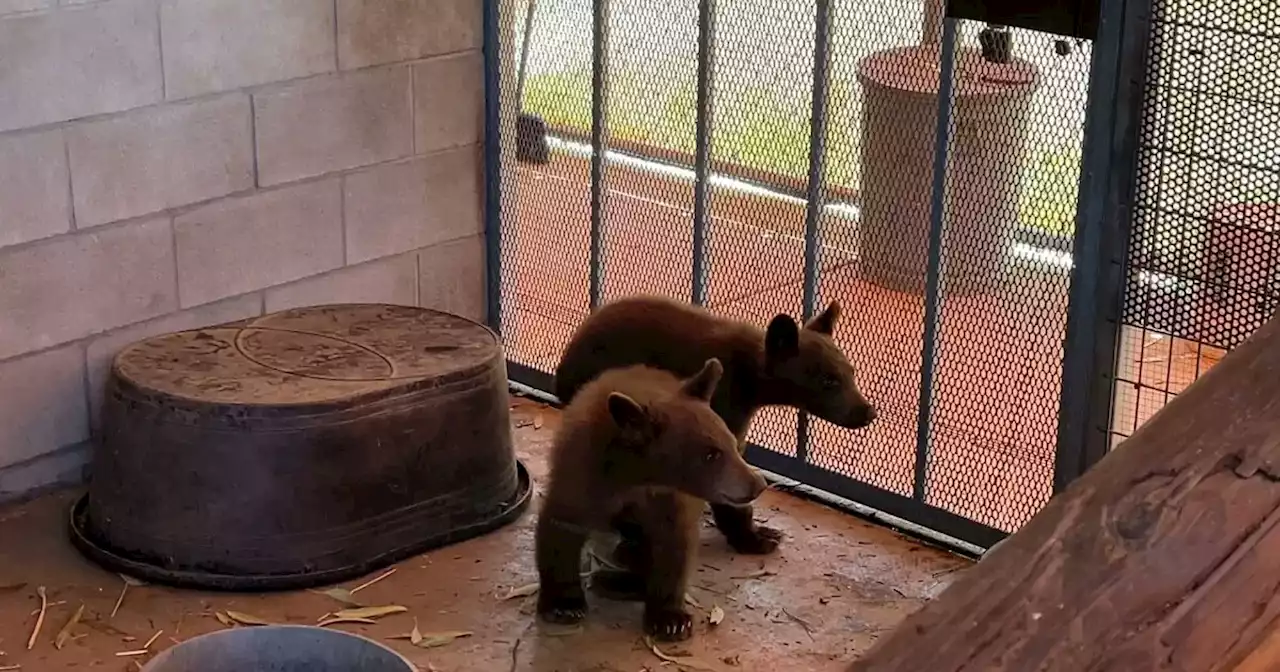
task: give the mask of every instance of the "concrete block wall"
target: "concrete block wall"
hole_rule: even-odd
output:
[[[478,0],[0,0],[0,500],[82,476],[92,444],[109,363],[121,346],[150,335],[228,321],[290,307],[338,301],[375,301],[438,307],[477,319],[484,319],[481,4]]]

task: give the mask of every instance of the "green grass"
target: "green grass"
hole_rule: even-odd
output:
[[[809,166],[809,88],[748,85],[721,92],[715,102],[712,139],[712,158],[804,182]],[[695,145],[696,82],[693,76],[657,81],[641,72],[619,68],[610,74],[609,131],[612,137],[693,155]],[[1018,211],[1022,224],[1053,234],[1069,235],[1073,232],[1080,170],[1080,147],[1075,144],[1067,144],[1029,152],[1021,171]],[[526,83],[525,110],[543,117],[551,125],[571,129],[585,135],[590,132],[591,74],[587,67],[572,71],[530,76]],[[855,94],[847,83],[832,81],[825,173],[829,184],[858,188],[860,117]]]
[[[750,85],[735,87],[731,94],[721,93],[715,102],[712,138],[712,157],[718,160],[803,181],[808,172],[810,131],[808,86],[801,91],[806,97],[780,95],[778,87]],[[674,82],[653,80],[640,73],[619,69],[611,73],[608,118],[611,137],[692,155],[696,140],[696,79],[687,76]],[[584,134],[590,131],[590,70],[581,70],[532,76],[526,82],[525,111],[542,116],[550,125],[568,128]],[[828,151],[826,170],[827,178],[832,184],[850,185],[855,174],[856,151]],[[829,124],[828,147],[849,148],[855,141],[851,124]],[[843,102],[852,98],[843,87],[833,86],[831,116],[853,114]]]
[[[1069,236],[1073,233],[1078,201],[1078,185],[1080,177],[1081,147],[1077,144],[1071,143],[1047,148],[1038,148],[1030,152],[1022,168],[1018,208],[1019,221],[1025,226],[1055,235]]]

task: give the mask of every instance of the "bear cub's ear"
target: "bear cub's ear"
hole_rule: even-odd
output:
[[[684,381],[682,385],[682,391],[685,395],[705,401],[710,401],[723,374],[723,366],[717,358],[711,358],[706,361],[702,369],[692,377]]]
[[[812,318],[805,326],[806,329],[830,336],[833,332],[836,323],[839,319],[841,315],[841,307],[838,301],[832,301],[825,310]]]
[[[794,319],[784,314],[779,314],[772,319],[767,328],[765,339],[765,349],[766,359],[775,361],[796,355],[799,351],[799,328]]]
[[[641,428],[647,424],[647,416],[644,408],[632,398],[620,392],[613,392],[608,396],[607,401],[608,410],[615,424],[621,428]]]

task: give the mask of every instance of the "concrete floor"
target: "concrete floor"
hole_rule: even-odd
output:
[[[765,559],[730,556],[719,534],[707,527],[693,597],[705,614],[718,605],[726,615],[714,629],[703,621],[690,643],[662,647],[666,653],[693,656],[708,669],[839,671],[883,634],[946,587],[969,562],[918,544],[855,518],[791,496],[769,492],[756,513],[789,535],[780,554]],[[533,563],[533,530],[538,498],[528,513],[512,525],[487,536],[434,551],[398,564],[394,573],[358,594],[366,605],[401,604],[409,611],[379,619],[375,625],[333,625],[386,642],[425,671],[631,672],[670,668],[642,643],[639,605],[595,600],[585,628],[577,632],[556,631],[536,622],[533,597],[502,599],[509,590],[537,581]],[[268,595],[240,595],[192,592],[153,586],[130,587],[115,617],[110,615],[122,588],[123,579],[84,560],[67,542],[64,530],[67,509],[78,493],[68,490],[0,509],[0,652],[0,668],[44,672],[70,669],[137,670],[148,656],[118,657],[116,653],[139,648],[160,631],[150,650],[160,651],[190,637],[225,627],[213,615],[228,608],[273,622],[309,624],[341,606],[329,597],[306,591]],[[557,412],[529,400],[512,400],[517,449],[538,482],[546,476],[544,456],[557,425]],[[463,629],[474,635],[427,651],[388,637],[411,631],[415,617],[423,633]],[[25,648],[36,620],[38,586],[46,587],[51,604],[33,650]],[[58,632],[81,604],[86,605],[83,620],[60,651],[53,643]]]

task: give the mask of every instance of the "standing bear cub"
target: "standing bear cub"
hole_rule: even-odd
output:
[[[720,362],[710,358],[696,374],[684,381],[668,372],[641,366],[612,369],[583,387],[563,412],[561,427],[553,446],[550,477],[536,527],[536,560],[540,582],[538,612],[544,619],[557,623],[577,623],[585,617],[587,605],[580,573],[582,551],[591,531],[609,531],[622,511],[641,529],[645,542],[637,546],[635,559],[624,579],[630,578],[644,602],[644,631],[662,640],[682,640],[692,635],[692,619],[684,605],[686,589],[698,546],[701,515],[707,502],[740,507],[753,501],[767,488],[763,479],[740,457],[736,439],[708,404],[724,371]]]
[[[793,406],[844,428],[857,429],[872,423],[877,413],[859,391],[852,366],[831,337],[841,309],[835,301],[802,327],[784,313],[773,317],[766,330],[748,323],[716,316],[701,308],[661,297],[633,296],[604,305],[584,321],[566,347],[555,375],[555,393],[562,403],[569,404],[588,382],[615,366],[645,365],[683,376],[693,375],[709,357],[721,360],[726,372],[710,404],[742,444],[754,414],[765,405]],[[711,509],[718,528],[738,553],[766,554],[775,550],[782,536],[778,531],[754,524],[752,507],[712,501]],[[617,561],[627,566],[641,540],[642,530],[624,516],[614,526],[623,538],[617,549]]]

